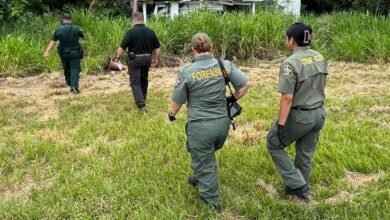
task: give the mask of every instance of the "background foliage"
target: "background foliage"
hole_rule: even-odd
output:
[[[353,10],[363,12],[369,12],[374,14],[378,14],[387,15],[390,13],[390,1],[386,0],[369,0],[371,1],[363,0],[302,0],[302,8],[304,11],[320,13],[336,11],[346,11]]]
[[[51,11],[60,11],[67,10],[70,8],[88,8],[92,1],[93,0],[15,0],[0,0],[0,20],[16,19],[14,18],[21,19],[25,21],[33,15]],[[386,0],[373,0],[369,1],[363,0],[302,0],[302,10],[308,12],[313,12],[320,13],[336,11],[348,11],[352,10],[365,12],[369,12],[373,14],[388,15],[390,12],[390,1]],[[107,15],[115,16],[120,15],[129,16],[130,12],[130,0],[99,0],[97,6],[97,12],[106,14]],[[271,5],[275,5],[276,0],[266,0],[258,5],[264,5],[268,6]]]
[[[295,18],[273,10],[263,10],[254,15],[242,13],[219,13],[203,11],[177,17],[173,20],[166,17],[156,17],[148,20],[148,25],[155,30],[161,41],[163,55],[172,54],[181,58],[190,55],[189,42],[192,35],[198,32],[206,32],[211,36],[216,54],[232,59],[245,60],[253,58],[266,59],[273,59],[286,55],[284,44],[284,33],[286,28],[295,21]],[[318,16],[308,15],[300,17],[301,21],[312,24],[315,36],[311,47],[320,51],[330,60],[338,60],[371,63],[381,63],[388,62],[390,58],[390,39],[388,35],[390,28],[389,18],[385,16],[376,16],[354,12],[340,12]],[[55,29],[59,24],[59,15],[51,13],[47,13],[43,15],[30,18],[28,23],[21,20],[3,24],[0,29],[0,44],[5,46],[0,47],[0,76],[19,75],[23,76],[44,72],[57,71],[61,68],[55,48],[48,60],[43,58],[43,53],[50,38]],[[82,42],[86,55],[83,61],[83,71],[88,73],[100,71],[119,45],[121,40],[126,32],[131,26],[130,22],[125,16],[111,17],[98,13],[91,13],[84,10],[73,10],[73,23],[81,27],[86,35],[86,40]]]

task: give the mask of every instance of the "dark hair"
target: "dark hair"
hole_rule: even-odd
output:
[[[298,46],[306,46],[310,44],[311,43],[312,35],[312,29],[310,25],[307,25],[303,23],[294,23],[287,29],[286,34],[289,39],[292,37],[293,39],[294,37],[294,41],[297,42]]]
[[[207,40],[205,35],[201,34],[197,36],[195,40],[196,40],[196,45],[194,46],[193,44],[193,48],[199,53],[206,52],[210,52],[211,48],[210,40]]]
[[[144,18],[143,13],[141,12],[136,12],[132,15],[132,19],[135,20],[142,20],[143,22]]]

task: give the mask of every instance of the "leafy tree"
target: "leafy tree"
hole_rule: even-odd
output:
[[[352,4],[353,9],[363,11],[369,11],[375,14],[380,14],[389,15],[390,13],[390,1],[388,0],[369,0],[371,1],[363,0],[354,0]]]
[[[388,15],[390,12],[390,0],[369,0],[371,1],[363,0],[301,0],[303,11],[312,12],[318,13],[318,14],[326,12],[339,11],[346,11],[350,10],[361,11],[368,11],[374,14],[381,14]]]

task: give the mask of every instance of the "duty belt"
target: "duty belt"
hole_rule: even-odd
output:
[[[147,54],[135,54],[136,58],[137,57],[150,56],[152,54],[145,53]]]
[[[296,106],[290,108],[292,109],[302,111],[309,111],[318,109],[322,107],[322,105],[319,106],[314,108],[307,109],[309,108],[303,108],[299,106]]]

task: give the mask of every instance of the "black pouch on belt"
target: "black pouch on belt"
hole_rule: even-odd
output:
[[[129,60],[133,60],[137,57],[136,56],[134,52],[130,52],[128,55]]]
[[[61,50],[61,54],[64,55],[76,54],[80,54],[80,47],[78,46],[76,47],[62,47]]]

